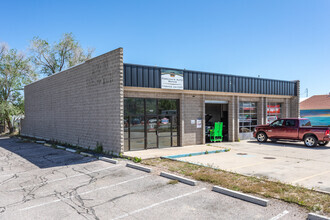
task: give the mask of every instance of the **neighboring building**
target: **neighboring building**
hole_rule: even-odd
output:
[[[304,101],[300,102],[300,116],[305,118],[309,118],[313,126],[330,126],[330,94],[328,95],[316,95],[304,100]]]
[[[132,150],[201,144],[206,143],[206,127],[217,121],[223,121],[225,140],[234,141],[251,137],[252,132],[257,124],[264,124],[279,117],[299,117],[299,81],[287,81],[257,78],[160,67],[130,64],[123,63],[123,49],[120,48],[89,60],[84,63],[33,83],[25,87],[25,118],[22,123],[22,134],[47,139],[51,139],[84,147],[94,148],[98,142],[102,143],[104,150],[116,153]]]

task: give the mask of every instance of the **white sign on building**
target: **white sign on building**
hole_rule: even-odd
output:
[[[184,88],[183,72],[181,71],[166,69],[161,69],[161,88],[164,89],[174,89],[183,90]]]

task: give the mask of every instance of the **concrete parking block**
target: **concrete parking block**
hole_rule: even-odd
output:
[[[311,220],[330,220],[330,218],[325,216],[320,215],[313,213],[309,213],[308,216],[308,218],[306,219]]]
[[[53,145],[45,143],[44,146],[51,147]]]
[[[146,172],[150,173],[152,170],[153,169],[142,166],[129,163],[127,163],[126,166],[131,168],[140,170]]]
[[[100,160],[108,162],[115,164],[116,164],[119,162],[116,160],[105,157],[99,157],[99,161]]]
[[[88,153],[84,152],[80,152],[80,154],[84,156],[93,157],[95,155]]]
[[[268,200],[263,199],[253,196],[249,195],[239,192],[227,189],[222,187],[216,186],[214,186],[212,190],[216,192],[220,193],[233,197],[246,201],[263,206],[267,206],[268,204]]]
[[[59,149],[66,149],[66,147],[58,145],[56,147]]]
[[[196,186],[197,185],[197,181],[192,180],[182,177],[172,174],[164,172],[161,172],[160,176],[175,180],[179,180],[178,181],[192,186]]]
[[[45,144],[47,142],[43,141],[36,141],[35,143],[41,144]]]
[[[75,149],[67,148],[64,150],[74,153],[76,153],[76,150]]]

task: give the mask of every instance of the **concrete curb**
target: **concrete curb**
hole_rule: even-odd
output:
[[[164,172],[162,172],[161,171],[160,176],[175,180],[179,180],[178,181],[192,186],[196,186],[197,185],[197,181],[192,180],[182,177],[172,174]]]
[[[264,199],[259,198],[254,196],[249,195],[239,192],[227,189],[222,187],[216,186],[214,186],[212,190],[213,191],[230,196],[236,198],[253,203],[259,205],[267,207],[269,201]]]
[[[65,149],[63,150],[67,149],[63,146],[57,145],[56,147],[59,149]]]
[[[80,154],[84,156],[93,157],[95,155],[88,153],[84,152],[80,152]]]
[[[105,157],[99,157],[99,161],[100,160],[107,162],[114,163],[112,164],[117,164],[118,162],[119,161],[115,160]]]
[[[308,220],[330,220],[330,218],[325,216],[320,215],[313,213],[309,213],[307,219]]]
[[[126,166],[132,168],[140,170],[146,172],[150,173],[152,170],[152,169],[138,165],[133,164],[129,163],[127,163]]]
[[[69,152],[76,153],[76,150],[69,148],[64,149]]]
[[[43,141],[37,141],[34,143],[41,144],[45,144],[47,142]]]

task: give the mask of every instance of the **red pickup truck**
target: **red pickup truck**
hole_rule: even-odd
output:
[[[315,147],[318,143],[320,146],[324,146],[328,144],[330,140],[329,127],[315,127],[311,125],[310,119],[302,118],[287,118],[285,119],[279,119],[275,121],[268,125],[263,125],[257,126],[253,134],[254,137],[260,142],[265,142],[269,139],[275,142],[280,139],[285,140],[297,140],[304,141],[304,144],[308,147]]]

